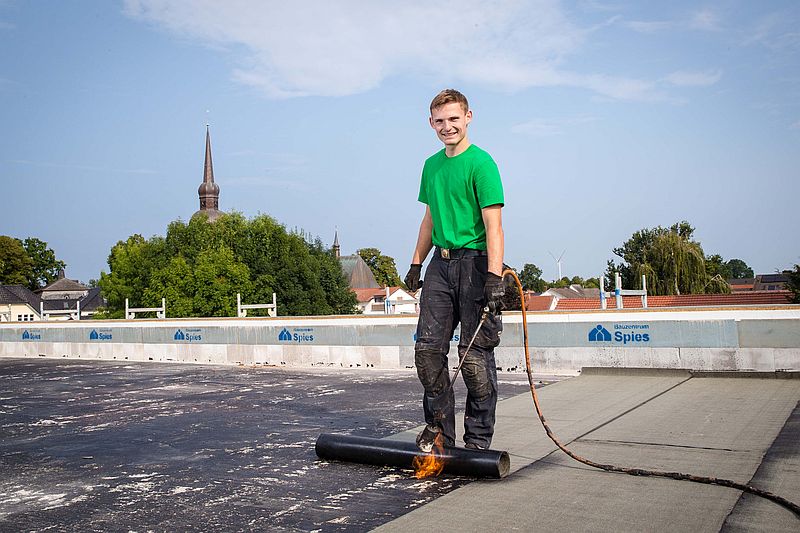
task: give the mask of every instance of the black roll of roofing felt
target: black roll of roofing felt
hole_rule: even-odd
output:
[[[413,469],[413,460],[416,456],[424,455],[413,442],[390,440],[340,434],[322,433],[316,441],[315,449],[318,457],[324,459],[344,461],[383,466],[392,466]],[[507,451],[485,450],[477,450],[445,447],[439,456],[444,462],[444,473],[462,476],[490,478],[502,478],[508,475],[510,468],[510,459]]]

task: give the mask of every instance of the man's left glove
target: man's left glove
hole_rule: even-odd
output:
[[[491,313],[496,314],[503,309],[503,304],[502,300],[505,294],[505,289],[502,277],[489,271],[484,288],[484,296],[486,305]]]
[[[420,278],[422,266],[421,264],[411,264],[410,268],[404,280],[406,285],[410,291],[415,292],[419,289],[420,285]]]

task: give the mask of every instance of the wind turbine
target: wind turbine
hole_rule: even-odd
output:
[[[556,262],[558,271],[558,276],[557,280],[561,281],[562,277],[562,259],[564,255],[566,250],[563,250],[560,256],[557,259],[555,256],[552,252],[548,251],[548,252],[551,256]]]

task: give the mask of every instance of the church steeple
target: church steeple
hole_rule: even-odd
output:
[[[333,246],[332,246],[335,257],[338,259],[340,258],[340,246],[338,238],[338,229],[335,229],[335,235],[334,239]]]
[[[207,124],[205,158],[203,181],[199,187],[198,192],[200,203],[200,209],[195,214],[202,213],[206,213],[209,221],[215,221],[222,213],[219,209],[219,196],[220,188],[214,181],[210,135],[209,126]]]

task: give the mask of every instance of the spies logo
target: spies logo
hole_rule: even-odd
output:
[[[292,342],[301,343],[312,342],[314,341],[313,328],[294,328],[291,333],[287,328],[283,328],[278,335],[278,340],[282,342]]]
[[[177,330],[174,336],[174,340],[184,342],[198,342],[202,341],[201,331],[198,327],[194,329],[187,329],[185,332],[180,329]]]
[[[589,342],[607,342],[622,343],[622,345],[644,343],[649,343],[651,339],[649,331],[650,327],[648,324],[614,324],[613,329],[615,330],[613,335],[604,327],[598,324],[596,327],[591,329],[588,334],[588,338]]]
[[[102,341],[107,340],[113,340],[113,334],[102,330],[99,332],[96,330],[92,330],[89,335],[89,340],[98,340]]]
[[[22,334],[22,340],[41,340],[42,338],[41,333],[37,332],[30,332],[32,331],[25,330]]]

